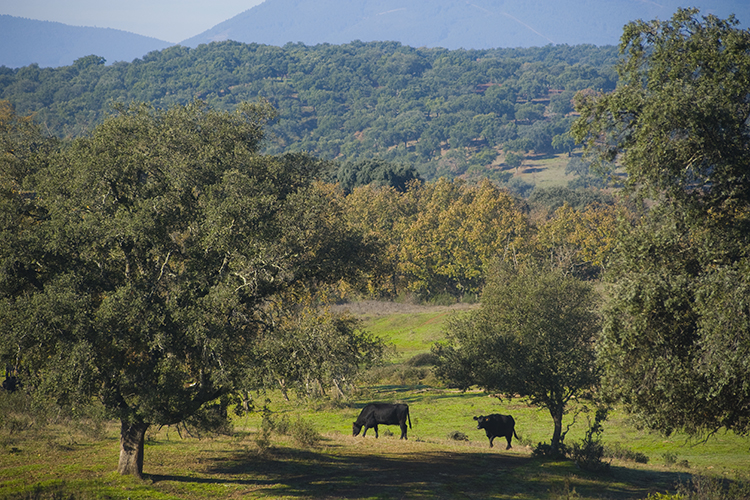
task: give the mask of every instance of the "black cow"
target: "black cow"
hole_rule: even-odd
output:
[[[493,441],[495,437],[505,437],[507,440],[507,449],[511,448],[512,435],[519,439],[515,431],[515,422],[512,416],[508,415],[494,414],[486,416],[478,416],[473,417],[477,422],[477,429],[485,429],[486,434],[489,439],[489,443],[491,448],[493,447]]]
[[[400,439],[407,439],[407,432],[406,421],[411,429],[411,424],[408,404],[371,403],[365,406],[356,420],[353,424],[353,436],[358,436],[363,426],[364,426],[363,438],[365,436],[368,429],[373,428],[375,432],[376,438],[378,438],[378,425],[399,425],[401,429],[401,435]]]

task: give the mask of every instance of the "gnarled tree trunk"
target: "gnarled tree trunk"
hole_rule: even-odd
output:
[[[564,411],[564,407],[560,404],[557,408],[549,410],[553,419],[554,427],[553,434],[551,442],[551,448],[553,455],[557,455],[561,452],[560,448],[562,437],[562,424]]]
[[[121,427],[120,454],[118,468],[118,472],[123,475],[133,475],[142,478],[143,466],[145,433],[150,425],[142,422],[134,423],[128,423],[122,420]]]

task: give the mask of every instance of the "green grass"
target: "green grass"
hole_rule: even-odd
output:
[[[534,185],[538,188],[563,187],[567,186],[568,182],[575,179],[575,175],[565,175],[565,169],[569,161],[567,154],[560,154],[556,155],[541,155],[537,157],[527,157],[519,170],[518,177],[524,181]]]
[[[279,393],[255,394],[256,405],[262,406],[267,397],[274,421],[285,417],[294,425],[298,418],[313,426],[322,438],[316,446],[300,446],[291,434],[271,433],[268,446],[258,446],[261,417],[259,411],[234,419],[235,434],[201,439],[179,435],[174,428],[150,429],[146,443],[143,481],[116,474],[119,443],[116,423],[107,424],[102,438],[96,438],[79,426],[55,426],[11,432],[0,430],[0,499],[111,499],[368,498],[490,498],[505,499],[570,498],[645,499],[649,493],[673,491],[678,483],[686,483],[693,474],[750,481],[750,438],[721,433],[700,444],[679,435],[663,436],[634,428],[622,412],[614,412],[604,426],[604,445],[619,446],[649,456],[648,464],[612,458],[610,473],[595,474],[577,469],[570,460],[549,461],[532,458],[531,451],[538,442],[550,440],[552,422],[546,411],[530,407],[520,400],[501,401],[478,392],[460,392],[412,381],[403,384],[380,381],[362,386],[347,401],[285,401]],[[404,359],[429,350],[429,344],[443,335],[441,326],[451,310],[445,307],[378,314],[376,310],[362,312],[367,328],[392,340]],[[375,401],[405,402],[410,405],[412,426],[408,441],[399,441],[397,427],[381,427],[381,437],[351,437],[351,424],[365,403]],[[472,416],[493,413],[513,414],[520,439],[506,452],[503,440],[490,449],[484,432],[476,429]],[[581,413],[566,437],[567,444],[581,439],[587,427],[586,415]],[[468,436],[469,441],[453,441],[448,436],[456,430]],[[575,407],[564,424],[571,424]]]
[[[436,313],[396,314],[372,319],[366,322],[366,329],[372,333],[386,339],[396,346],[397,352],[401,358],[407,359],[418,354],[430,352],[431,345],[443,338],[442,326],[445,319],[454,312],[447,311]]]

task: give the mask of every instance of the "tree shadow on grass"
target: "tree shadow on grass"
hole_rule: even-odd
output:
[[[576,469],[570,461],[548,462],[521,455],[498,452],[448,451],[378,451],[341,454],[330,450],[274,448],[261,455],[247,452],[230,452],[214,457],[208,464],[207,469],[195,476],[150,475],[150,479],[155,483],[167,481],[232,485],[257,495],[309,498],[480,498],[523,496],[534,498],[565,498],[566,491],[574,490],[582,498],[636,499],[646,497],[650,492],[670,490],[682,479],[675,473],[637,471],[637,480],[633,481],[633,471],[613,469],[609,475],[592,475]]]
[[[497,482],[500,478],[529,459],[523,456],[494,455],[485,453],[419,452],[404,454],[331,455],[309,450],[294,450],[284,449],[262,457],[251,456],[219,458],[209,472],[213,473],[262,478],[273,487],[272,494],[282,496],[356,498],[378,497],[383,498],[447,498],[460,491],[469,490],[474,495],[486,496],[496,489]],[[492,471],[492,480],[484,481],[478,477]]]

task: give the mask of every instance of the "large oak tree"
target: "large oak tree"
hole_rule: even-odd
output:
[[[274,112],[267,104],[244,104],[232,113],[215,111],[199,101],[165,110],[143,105],[123,107],[101,125],[60,152],[46,156],[45,167],[24,177],[27,197],[18,190],[5,193],[17,206],[33,206],[21,225],[3,224],[3,239],[25,244],[4,246],[11,253],[0,270],[4,286],[0,298],[0,358],[19,366],[36,395],[67,406],[97,398],[121,423],[120,473],[142,476],[144,437],[149,426],[175,424],[191,418],[205,422],[222,415],[227,396],[252,363],[258,338],[272,330],[275,300],[300,288],[310,289],[354,273],[369,255],[358,236],[344,228],[338,206],[317,182],[323,163],[303,155],[265,156],[258,153],[265,124]]]
[[[713,432],[723,427],[742,433],[750,430],[750,306],[746,292],[750,277],[750,31],[739,29],[735,18],[723,20],[711,15],[702,18],[696,9],[680,9],[670,21],[632,22],[625,27],[621,42],[620,84],[613,93],[578,95],[577,109],[582,113],[572,129],[575,135],[599,160],[617,160],[627,173],[627,187],[642,198],[650,198],[652,207],[635,227],[623,227],[608,278],[613,283],[612,300],[607,308],[599,350],[605,370],[605,386],[639,416],[643,425],[664,431],[682,430],[692,433]]]

